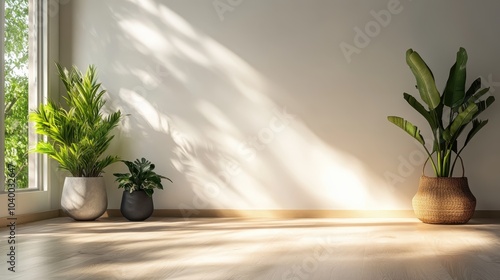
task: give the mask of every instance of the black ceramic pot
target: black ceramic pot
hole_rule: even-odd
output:
[[[144,191],[135,191],[131,193],[127,191],[124,191],[122,197],[121,205],[120,210],[123,216],[127,219],[131,221],[142,221],[148,218],[152,215],[154,208],[153,199],[147,195]]]

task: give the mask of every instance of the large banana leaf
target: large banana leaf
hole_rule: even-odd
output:
[[[394,116],[387,116],[388,120],[394,124],[402,129],[419,142],[423,145],[425,145],[425,142],[417,126],[414,125],[408,121],[400,117]]]
[[[478,111],[476,115],[474,116],[476,117],[490,106],[495,100],[494,96],[489,96],[487,99],[482,101],[476,102],[476,104],[478,107]]]
[[[453,121],[443,133],[443,137],[447,142],[451,142],[457,139],[461,131],[469,122],[471,122],[475,115],[478,111],[478,106],[474,103],[469,103],[469,106],[463,111],[457,115]]]
[[[465,147],[476,134],[481,129],[488,123],[488,120],[473,120],[473,125],[467,136],[466,140],[463,147]]]
[[[480,77],[475,80],[474,81],[469,88],[466,93],[465,97],[464,102],[467,102],[469,98],[477,92],[481,87],[481,79]]]
[[[422,99],[428,106],[430,111],[434,109],[441,103],[441,98],[438,90],[437,90],[434,78],[429,68],[417,52],[410,49],[406,52],[406,61],[414,75],[416,79],[417,85],[420,95]]]
[[[474,103],[487,93],[489,93],[488,92],[490,88],[484,88],[478,91],[470,97],[469,98],[467,101],[468,102],[474,102]]]
[[[432,130],[433,130],[437,129],[439,124],[437,120],[435,119],[434,115],[427,111],[421,103],[408,93],[404,93],[404,99],[417,111],[427,120],[430,125]]]
[[[456,60],[455,64],[450,69],[449,75],[445,89],[443,93],[443,103],[447,106],[454,108],[461,105],[465,97],[466,68],[467,59],[468,57],[465,49],[462,48],[461,47],[457,53]]]

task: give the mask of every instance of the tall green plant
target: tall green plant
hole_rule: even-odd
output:
[[[60,168],[69,171],[74,177],[95,177],[100,176],[104,168],[120,159],[116,156],[109,155],[102,157],[114,136],[110,133],[118,124],[121,118],[120,110],[104,117],[102,110],[105,104],[103,97],[106,91],[101,89],[101,84],[97,83],[96,70],[95,66],[90,65],[84,75],[74,66],[69,70],[56,64],[60,78],[64,85],[67,92],[66,101],[68,109],[51,101],[30,113],[30,121],[34,122],[37,133],[46,137],[45,141],[38,142],[33,151],[48,155],[59,163]]]
[[[446,85],[442,95],[438,92],[432,71],[416,51],[409,49],[406,53],[406,61],[416,79],[417,87],[421,99],[427,106],[422,105],[416,98],[407,93],[403,94],[404,99],[418,112],[426,119],[432,132],[433,140],[432,150],[428,149],[418,127],[403,118],[395,116],[388,116],[388,120],[405,131],[422,145],[427,153],[435,173],[436,177],[451,177],[457,160],[463,150],[474,136],[487,124],[488,120],[479,120],[478,116],[495,101],[493,95],[481,100],[490,88],[481,88],[481,79],[477,78],[466,91],[466,65],[468,58],[467,51],[461,47],[457,53],[455,64],[451,67]],[[463,143],[458,142],[459,137],[470,123],[472,125]]]

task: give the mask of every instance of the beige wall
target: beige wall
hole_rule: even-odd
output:
[[[109,92],[109,107],[130,114],[119,129],[111,151],[129,160],[144,156],[156,163],[159,172],[171,178],[175,183],[165,182],[165,190],[155,192],[155,207],[161,209],[315,209],[398,210],[411,209],[411,199],[416,190],[423,161],[423,152],[410,138],[387,121],[385,116],[394,114],[408,117],[428,132],[421,119],[403,100],[402,92],[415,93],[413,76],[405,63],[405,50],[412,48],[420,53],[432,68],[441,89],[460,45],[469,52],[469,83],[478,76],[500,83],[500,40],[498,34],[500,2],[494,1],[427,1],[393,0],[361,1],[296,0],[280,1],[221,0],[216,1],[74,0],[61,2],[60,40],[61,62],[67,66],[74,64],[83,69],[89,64],[96,64],[102,82]],[[500,103],[495,105],[483,115],[491,121],[465,151],[466,173],[478,202],[478,209],[499,210]],[[125,170],[123,165],[115,164],[106,173],[110,208],[119,208],[121,193],[116,187],[112,173]],[[498,94],[500,84],[493,83],[493,95]]]

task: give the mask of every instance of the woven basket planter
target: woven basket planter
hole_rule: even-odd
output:
[[[467,223],[474,214],[476,203],[476,199],[469,188],[467,177],[428,177],[423,175],[420,179],[418,190],[412,200],[413,209],[418,219],[425,223],[438,224],[462,224]]]

